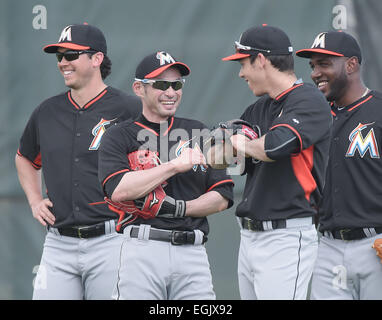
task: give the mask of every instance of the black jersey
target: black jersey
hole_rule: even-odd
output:
[[[141,112],[142,108],[140,100],[112,87],[107,87],[81,109],[73,99],[70,91],[50,98],[41,103],[33,112],[21,137],[18,154],[30,160],[36,169],[43,168],[43,174],[48,196],[53,204],[51,210],[56,219],[53,227],[94,224],[106,220],[117,218],[115,213],[109,210],[104,200],[103,190],[98,181],[98,149],[105,130],[112,125],[132,117],[137,117]]]
[[[372,90],[371,93],[339,111],[333,104],[332,109],[334,120],[326,182],[323,201],[320,207],[320,231],[349,228],[382,227],[382,161],[381,157],[382,133],[382,94]]]
[[[247,177],[242,201],[238,206],[236,212],[237,216],[260,220],[285,219],[312,216],[317,212],[315,208],[321,199],[324,183],[325,173],[328,157],[332,119],[329,105],[320,91],[314,85],[298,83],[273,99],[266,95],[247,108],[241,118],[255,125],[259,125],[263,134],[280,126],[290,129],[297,136],[299,143],[299,149],[293,154],[273,162],[260,162],[250,159],[246,161],[246,169]]]
[[[171,117],[160,124],[150,122],[142,115],[135,121],[128,120],[108,130],[102,142],[99,154],[99,178],[104,187],[105,193],[109,198],[125,173],[131,170],[128,160],[127,155],[143,147],[152,151],[158,152],[161,162],[167,162],[178,156],[184,147],[200,148],[203,143],[203,131],[207,128],[199,121],[175,117]],[[217,170],[196,165],[192,169],[186,172],[177,174],[168,179],[164,188],[166,194],[176,199],[186,201],[195,199],[207,192],[213,190],[218,192],[229,201],[229,206],[233,205],[233,180],[227,176],[225,170]],[[137,224],[145,223],[157,228],[190,231],[196,229],[202,230],[207,235],[209,230],[207,219],[190,217],[178,218],[158,218],[146,220],[139,218],[132,223]]]

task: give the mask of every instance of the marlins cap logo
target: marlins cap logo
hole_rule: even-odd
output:
[[[64,42],[65,40],[68,41],[72,41],[71,32],[71,25],[66,27],[65,27],[62,32],[58,41],[60,44],[60,42]]]
[[[242,33],[239,38],[238,42],[241,44],[241,40],[243,35]]]
[[[311,47],[311,48],[315,48],[319,47],[321,48],[325,48],[325,40],[326,32],[323,32],[316,36],[316,37]]]
[[[160,59],[160,64],[161,66],[165,64],[166,63],[168,64],[175,63],[175,59],[168,53],[161,51],[159,53],[158,51],[156,57],[159,61]]]

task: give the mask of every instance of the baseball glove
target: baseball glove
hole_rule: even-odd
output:
[[[232,135],[241,134],[245,136],[251,140],[256,139],[261,137],[261,131],[258,125],[254,125],[244,120],[238,119],[234,119],[224,122],[220,122],[217,128],[211,131],[210,135],[211,137],[211,144],[213,145],[217,142],[223,142],[230,138]]]
[[[224,169],[234,163],[235,152],[229,138],[234,135],[239,134],[243,135],[251,140],[256,139],[261,137],[261,131],[259,126],[250,124],[249,122],[239,119],[234,119],[224,122],[220,122],[217,128],[213,129],[210,133],[210,136],[204,144],[207,162],[212,168],[219,169]]]
[[[372,247],[376,250],[376,254],[381,260],[381,264],[382,262],[382,238],[379,238],[375,240],[373,245]]]
[[[184,217],[185,213],[186,207],[185,201],[181,200],[176,200],[169,196],[167,196],[162,186],[160,185],[144,197],[137,199],[118,202],[113,201],[105,196],[105,201],[111,206],[115,209],[121,212],[127,213],[135,217],[140,217],[144,219],[151,219],[157,216],[175,218]]]
[[[136,171],[149,169],[157,166],[161,164],[161,162],[158,156],[158,152],[156,152],[149,150],[138,150],[131,153],[127,156],[128,158],[130,169]]]
[[[184,200],[176,200],[171,197],[167,196],[163,188],[167,183],[164,181],[152,191],[150,192],[144,197],[134,200],[130,200],[118,202],[113,201],[106,196],[104,200],[108,204],[109,209],[120,214],[116,229],[119,233],[122,228],[133,221],[138,217],[145,219],[152,219],[159,215],[163,217],[184,217],[186,208]],[[138,150],[127,155],[131,169],[135,171],[142,170],[146,170],[157,166],[161,164],[158,154],[159,153],[148,150]]]

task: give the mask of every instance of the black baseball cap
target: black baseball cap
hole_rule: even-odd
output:
[[[362,58],[361,54],[361,50],[359,45],[354,37],[347,33],[342,31],[330,31],[326,32],[323,32],[317,35],[311,47],[312,48],[298,50],[296,53],[297,56],[305,58],[309,58],[315,53],[320,53],[335,56],[348,57],[352,57],[354,56],[358,58],[358,62],[361,63]]]
[[[293,48],[289,38],[284,31],[276,27],[270,26],[264,24],[261,26],[252,27],[245,31],[240,37],[239,41],[235,41],[236,54],[228,56],[221,60],[227,61],[238,60],[260,53],[264,55],[289,55],[293,53]]]
[[[164,51],[158,51],[145,57],[139,64],[136,69],[135,77],[138,79],[151,79],[156,77],[166,70],[171,67],[175,67],[178,69],[182,76],[186,76],[190,73],[190,69],[187,65],[183,63],[178,61],[168,53]]]
[[[85,23],[83,24],[78,24],[70,25],[64,28],[57,43],[48,45],[43,48],[46,53],[56,53],[59,47],[66,48],[74,50],[87,50],[91,49],[102,52],[106,55],[107,53],[107,46],[105,37],[101,30],[94,26]]]

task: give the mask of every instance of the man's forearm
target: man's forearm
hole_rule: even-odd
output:
[[[125,173],[123,177],[114,191],[111,198],[114,201],[121,201],[132,200],[143,197],[148,193],[156,188],[160,184],[177,173],[175,166],[170,162],[158,166],[147,170],[132,171]]]
[[[251,157],[255,159],[267,162],[273,162],[273,160],[268,157],[265,152],[265,135],[258,139],[250,140],[242,135],[235,135],[231,137],[231,141],[233,146],[237,151],[237,153],[241,155],[245,155],[245,157]]]
[[[225,210],[228,206],[228,200],[219,193],[215,191],[210,191],[193,200],[191,200],[186,202],[186,216],[198,217],[202,217],[207,216],[211,214]]]
[[[16,167],[20,184],[25,193],[29,203],[31,207],[36,203],[43,199],[42,192],[41,170],[36,170],[31,164],[28,159],[18,155],[16,155],[15,162]]]

